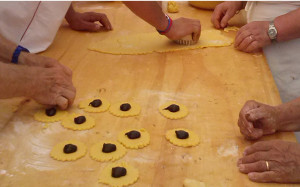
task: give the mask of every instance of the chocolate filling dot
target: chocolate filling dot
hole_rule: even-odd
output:
[[[175,104],[171,104],[171,105],[164,109],[165,110],[169,110],[171,112],[177,112],[181,109],[180,108],[179,106]]]
[[[81,124],[85,122],[86,120],[85,116],[79,116],[75,118],[74,119],[74,123],[77,124]]]
[[[127,111],[131,109],[131,105],[129,103],[125,103],[121,105],[120,108],[121,111]]]
[[[127,170],[123,167],[116,167],[112,168],[112,177],[117,178],[124,176],[127,174]]]
[[[187,139],[189,137],[189,133],[185,131],[181,130],[177,130],[179,131],[175,131],[176,135],[178,139]]]
[[[47,116],[54,116],[56,113],[56,108],[49,108],[51,109],[46,109],[46,111],[45,112]]]
[[[108,144],[104,143],[102,148],[102,152],[107,153],[113,152],[116,151],[116,145],[114,144],[106,143]]]
[[[96,99],[94,100],[88,104],[94,107],[98,107],[102,105],[102,101],[100,99]]]
[[[77,146],[72,144],[66,144],[64,147],[63,151],[65,151],[63,152],[67,154],[72,153],[77,151]]]
[[[129,132],[128,132],[124,135],[128,135],[126,136],[130,139],[135,139],[140,138],[141,135],[140,132],[134,130]]]

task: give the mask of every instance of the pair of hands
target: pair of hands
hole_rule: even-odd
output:
[[[277,140],[272,141],[266,141],[258,142],[245,149],[243,157],[239,159],[237,164],[240,172],[247,174],[250,180],[257,182],[266,182],[289,183],[300,183],[300,144],[296,143],[288,142]],[[279,130],[283,130],[286,128],[280,118],[281,110],[277,107],[267,105],[253,101],[247,101],[240,113],[238,123],[241,132],[245,137],[247,139],[253,140],[261,138],[264,135],[272,134]],[[268,162],[269,168],[267,166],[266,161]]]
[[[268,31],[269,23],[268,21],[255,21],[245,25],[238,30],[235,40],[235,47],[239,50],[250,53],[253,52],[259,52],[264,47],[271,44],[271,41],[268,35]],[[213,24],[217,29],[221,29],[225,28],[228,24],[228,22],[237,12],[243,8],[243,2],[224,2],[218,5],[217,5],[212,15],[211,20]]]
[[[56,60],[51,58],[39,55],[26,53],[22,52],[19,58],[21,64],[29,66],[25,75],[27,80],[25,84],[25,96],[26,96],[35,100],[39,103],[50,107],[57,106],[62,109],[66,109],[73,104],[76,94],[76,90],[72,82],[72,73],[71,69],[63,65]],[[75,12],[71,6],[66,16],[67,21],[72,29],[80,31],[90,31],[94,32],[106,30],[112,30],[111,24],[105,14],[91,12],[81,13]],[[102,24],[94,23],[98,21]]]

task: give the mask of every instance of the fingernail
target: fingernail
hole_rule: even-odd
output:
[[[237,162],[237,166],[240,166],[238,165],[242,164],[242,162],[240,158]]]
[[[245,150],[243,153],[243,156],[247,156],[245,155],[247,154]]]
[[[239,167],[239,170],[243,171],[245,168],[244,164],[241,164],[237,167]]]
[[[97,24],[96,24],[95,28],[96,26],[96,30],[99,30],[101,26]]]

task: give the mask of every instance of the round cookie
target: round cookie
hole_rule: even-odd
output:
[[[179,119],[184,117],[188,115],[188,111],[187,107],[181,104],[179,104],[175,102],[168,102],[159,107],[159,110],[161,114],[167,118],[172,119]],[[176,112],[172,112],[166,109],[168,107],[173,104],[178,105],[180,108],[180,110]]]
[[[66,128],[73,130],[85,130],[93,128],[95,125],[95,119],[87,115],[75,114],[71,114],[67,116],[62,120],[62,121],[61,125]],[[86,120],[85,122],[81,124],[76,124],[73,119],[80,116],[85,116]]]
[[[139,115],[140,111],[141,111],[141,107],[136,103],[132,102],[120,102],[113,104],[109,109],[110,113],[118,117],[129,117]],[[120,106],[123,104],[130,104],[131,106],[131,108],[127,111],[122,111],[120,108]]]
[[[113,163],[105,167],[100,174],[99,180],[97,180],[101,183],[109,185],[115,187],[119,187],[126,186],[130,185],[134,183],[138,180],[139,174],[139,170],[130,165],[125,162],[120,162],[122,163]],[[116,168],[114,167],[122,167],[126,169],[126,175],[121,177],[117,178],[112,177],[112,168]]]
[[[103,98],[88,98],[90,99],[86,99],[80,102],[78,106],[79,108],[84,110],[85,112],[89,112],[98,113],[107,111],[109,109],[110,105],[109,101]],[[90,103],[94,101],[95,100],[99,100],[97,99],[101,100],[102,104],[98,107],[93,107]]]
[[[127,151],[125,147],[119,143],[114,141],[104,141],[97,143],[92,146],[90,150],[90,157],[95,160],[98,161],[104,162],[105,161],[114,161],[119,159],[125,155]],[[104,142],[106,144],[115,144],[116,146],[116,150],[112,152],[106,153],[102,151],[103,146]]]
[[[61,161],[69,161],[76,160],[82,157],[86,154],[86,150],[87,150],[85,146],[82,142],[75,140],[70,140],[66,141],[59,143],[53,147],[52,152],[51,150],[50,156],[55,159]],[[76,152],[70,153],[69,154],[65,153],[64,152],[64,146],[68,144],[72,144],[77,146],[77,148]]]
[[[142,128],[143,129],[131,129],[125,130],[119,133],[118,137],[118,141],[122,144],[127,148],[136,149],[142,148],[148,145],[149,145],[150,141],[150,135],[146,130]],[[140,137],[135,139],[131,139],[125,134],[131,131],[136,131],[140,132]]]
[[[178,129],[173,129],[166,132],[166,139],[170,141],[172,144],[183,147],[188,147],[195,146],[199,144],[200,140],[197,134],[190,130],[182,128],[176,128]],[[177,138],[175,130],[176,131],[183,131],[188,132],[189,136],[189,137],[185,139],[181,139]]]
[[[56,109],[56,114],[52,116],[50,116],[46,115],[46,110],[44,109],[40,109],[42,110],[38,110],[34,115],[34,119],[41,122],[53,122],[60,121],[64,118],[67,113],[68,115],[68,112],[67,111],[63,111],[58,109]]]

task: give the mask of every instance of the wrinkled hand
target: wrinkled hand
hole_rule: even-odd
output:
[[[264,47],[271,44],[271,41],[268,35],[269,22],[267,21],[255,21],[250,23],[249,23],[239,29],[235,39],[235,47],[239,50],[250,53],[253,52],[259,52]]]
[[[183,38],[183,37],[188,35],[193,34],[193,41],[198,41],[201,33],[201,25],[199,20],[193,19],[183,18],[179,18],[175,20],[174,20],[171,28],[169,32],[165,34],[169,39],[173,40],[177,40]]]
[[[237,2],[231,2],[227,1],[229,2],[224,2],[216,6],[212,15],[211,20],[216,29],[224,28],[227,26],[228,22],[237,12],[238,11],[242,9],[242,7],[243,3],[241,2],[235,1]]]
[[[244,135],[246,139],[258,139],[264,135],[267,135],[275,133],[279,128],[279,122],[278,118],[279,114],[280,111],[275,107],[256,102],[257,101],[247,101],[246,103],[241,110],[239,116],[238,124],[240,128],[240,132]]]
[[[300,144],[291,142],[287,142],[279,140],[275,140],[271,141],[266,141],[258,142],[249,147],[245,149],[244,154],[242,158],[238,160],[238,165],[240,172],[247,174],[250,180],[257,182],[266,182],[289,183],[300,183]],[[269,171],[267,167],[266,161],[268,161]]]
[[[27,91],[26,96],[27,96],[37,101],[38,103],[51,106],[59,106],[62,110],[66,109],[71,106],[75,98],[76,90],[72,83],[72,72],[65,68],[65,67],[61,65],[59,66],[55,66],[44,68],[46,67],[31,67],[28,72],[29,81],[26,81],[27,87]]]
[[[95,32],[105,30],[107,31],[112,30],[112,27],[110,22],[106,15],[101,13],[89,12],[82,13],[74,12],[66,18],[70,26],[73,30],[82,31],[90,31]],[[102,25],[95,23],[96,22],[100,22],[101,24]]]

